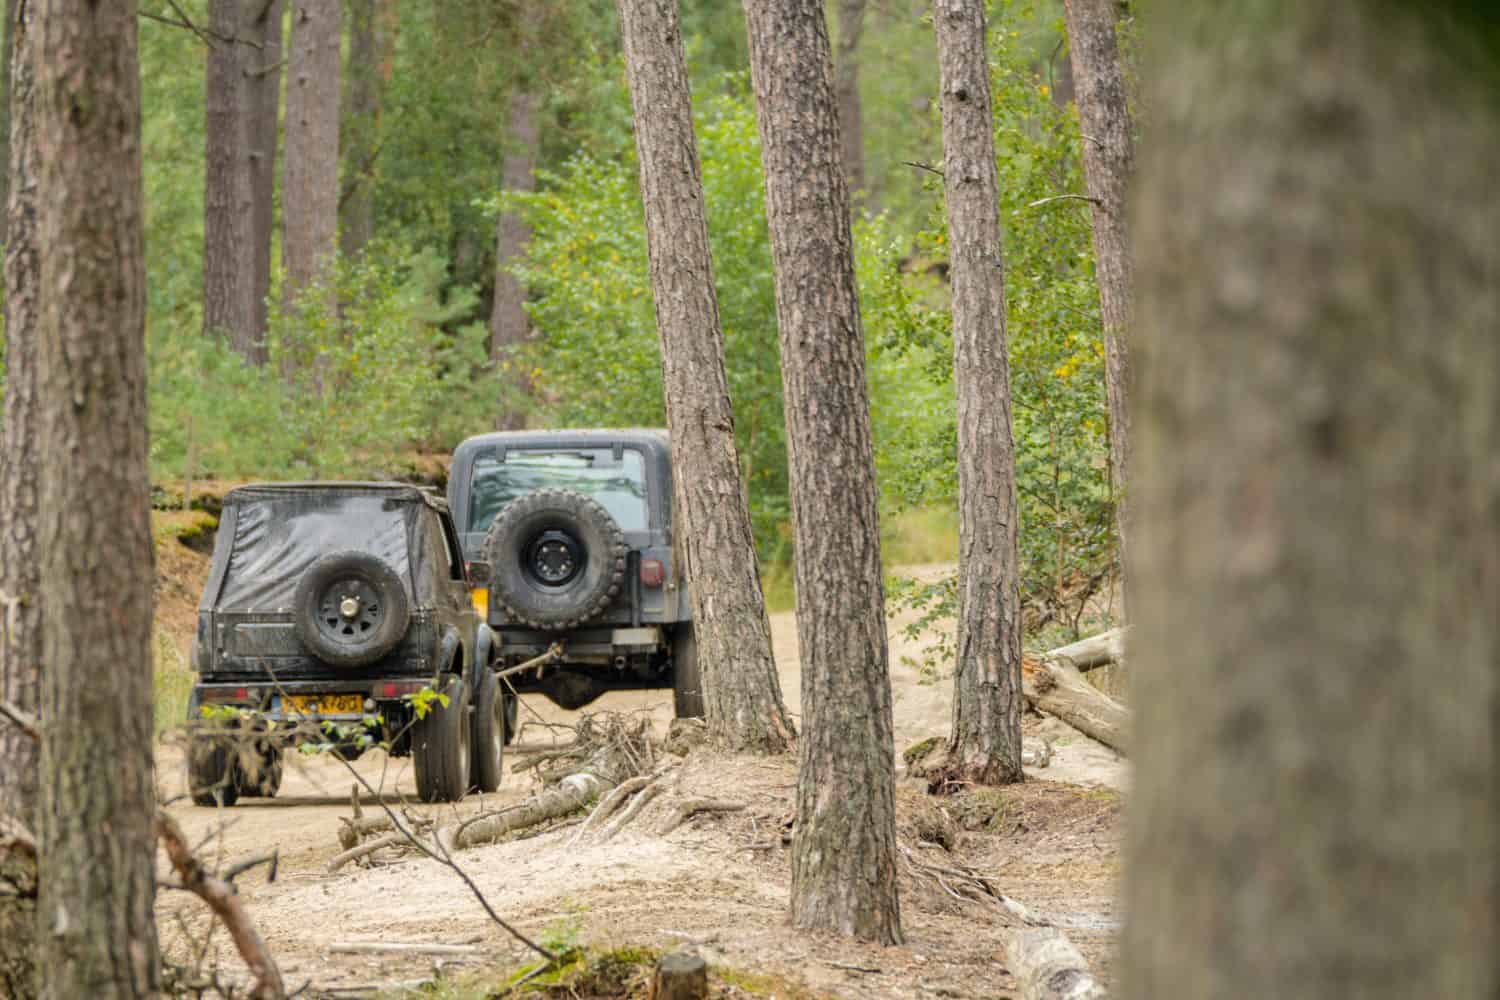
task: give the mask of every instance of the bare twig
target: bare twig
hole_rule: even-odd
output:
[[[904,165],[932,173],[939,177],[945,177],[944,172],[928,164],[919,162],[909,161],[899,161]]]
[[[514,666],[496,672],[497,679],[503,679],[533,669],[545,666],[561,658],[563,651],[562,642],[554,642],[546,652]]]
[[[262,864],[268,864],[267,882],[275,882],[279,865],[279,849],[245,859],[228,866],[224,871],[222,876],[225,882],[232,884],[235,878],[247,871]]]
[[[369,855],[387,847],[397,846],[407,843],[408,837],[404,831],[400,833],[393,833],[355,846],[334,856],[328,863],[326,870],[330,873],[335,873],[347,863]]]
[[[287,995],[280,972],[264,942],[259,935],[237,895],[229,884],[209,874],[203,865],[189,849],[181,829],[169,815],[158,811],[155,831],[184,887],[200,897],[224,924],[255,980],[250,996],[256,1000],[279,1000]]]
[[[1028,204],[1028,208],[1036,208],[1053,202],[1075,200],[1095,204],[1099,204],[1099,200],[1091,196],[1076,194],[1062,194],[1036,200]]]
[[[41,731],[39,723],[36,717],[7,701],[0,700],[0,715],[6,718],[24,734],[37,741],[41,740]]]

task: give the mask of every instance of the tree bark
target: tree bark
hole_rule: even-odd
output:
[[[205,122],[206,151],[205,172],[203,277],[204,285],[203,322],[205,336],[223,337],[238,353],[251,358],[257,336],[253,270],[245,268],[253,234],[253,201],[251,147],[252,116],[248,100],[250,57],[254,50],[242,43],[223,41],[249,32],[243,0],[210,0],[209,21],[216,38],[206,53]]]
[[[835,92],[837,101],[842,160],[849,190],[856,199],[867,192],[864,164],[861,98],[859,88],[859,47],[862,35],[866,0],[839,0],[837,21],[838,35],[835,65]]]
[[[776,291],[790,469],[803,713],[792,872],[791,912],[794,924],[891,944],[902,940],[896,884],[893,735],[878,521],[863,338],[854,274],[849,199],[840,154],[829,39],[820,0],[745,0]]]
[[[1065,0],[1065,13],[1082,134],[1085,176],[1091,204],[1096,279],[1099,287],[1105,346],[1106,394],[1109,413],[1110,468],[1121,562],[1125,566],[1129,537],[1131,438],[1130,387],[1131,383],[1130,338],[1133,291],[1132,261],[1127,222],[1127,191],[1134,168],[1133,133],[1115,30],[1118,0]]]
[[[286,145],[283,184],[283,264],[286,272],[284,302],[288,310],[296,304],[304,289],[323,278],[336,249],[339,185],[340,0],[293,0],[285,130]],[[329,309],[333,303],[329,288]]]
[[[1068,938],[1055,927],[1023,927],[1006,934],[1006,957],[1009,968],[1019,987],[1020,1000],[1105,1000],[1107,993],[1088,970],[1087,962]]]
[[[952,729],[948,749],[950,771],[958,778],[987,785],[1023,781],[1021,750],[1021,622],[1019,584],[1018,507],[1011,414],[998,191],[983,0],[934,0],[933,15],[940,65],[945,201],[949,234],[958,443],[960,528],[959,607]]]
[[[1125,707],[1090,684],[1069,660],[1049,657],[1038,660],[1025,660],[1022,672],[1024,697],[1035,709],[1059,719],[1088,736],[1122,754],[1126,752],[1129,714]]]
[[[39,834],[38,948],[43,997],[155,997],[159,981],[154,920],[151,631],[153,578],[147,464],[143,227],[136,3],[87,0],[42,0],[35,23],[36,154],[40,166],[39,239],[41,254],[38,454],[49,456],[38,468],[43,641],[48,663],[42,679],[42,771]]]
[[[0,699],[35,716],[39,708],[42,653],[37,434],[39,430],[38,363],[39,262],[37,236],[37,190],[39,166],[36,157],[32,12],[30,4],[9,3],[6,37],[11,59],[7,65],[9,112],[7,236],[4,249],[5,367],[3,426],[0,430]],[[0,845],[0,995],[25,999],[35,995],[36,854]],[[34,827],[38,786],[38,742],[15,723],[0,720],[0,842],[8,837],[7,822]]]
[[[700,170],[677,0],[618,0],[620,23],[632,102],[668,423],[672,439],[674,510],[679,521],[693,608],[693,625],[703,671],[707,721],[714,739],[735,748],[779,753],[790,749],[795,733],[782,703],[735,440]]]
[[[495,290],[490,321],[490,356],[501,375],[501,391],[495,426],[502,431],[524,428],[530,383],[518,354],[528,337],[530,321],[525,311],[526,290],[510,269],[524,258],[532,231],[520,211],[501,211],[497,226]],[[535,191],[535,167],[541,141],[537,118],[539,97],[526,80],[517,81],[510,96],[507,142],[501,177],[506,190],[527,193]]]
[[[1500,499],[1494,448],[1500,433],[1500,242],[1490,154],[1500,143],[1491,25],[1475,6],[1276,1],[1253,4],[1197,1],[1163,6],[1151,66],[1153,123],[1140,185],[1141,367],[1134,565],[1135,776],[1124,869],[1123,995],[1142,998],[1495,996],[1496,771],[1494,756]]]
[[[0,40],[0,120],[0,156],[0,164],[5,164],[5,170],[0,173],[0,206],[9,204],[9,182],[8,171],[12,125],[10,105],[10,96],[12,85],[10,80],[13,52],[13,45],[17,13],[20,6],[18,0],[5,0],[5,20],[3,36]],[[5,241],[7,220],[4,212],[0,212],[0,244]]]
[[[265,342],[268,326],[272,247],[274,235],[274,196],[276,160],[280,131],[282,37],[284,14],[283,0],[267,0],[258,21],[252,22],[250,36],[262,46],[247,62],[245,97],[249,105],[252,210],[251,215],[250,259],[255,338],[244,355],[254,364],[263,365],[269,356]]]
[[[376,35],[376,0],[348,0],[349,38],[347,107],[344,114],[343,177],[340,211],[340,239],[343,256],[350,261],[359,257],[374,233],[373,172],[380,145],[379,128],[381,105],[381,55]]]

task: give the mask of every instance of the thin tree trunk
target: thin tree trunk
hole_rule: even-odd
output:
[[[255,338],[245,356],[255,364],[264,364],[268,356],[265,340],[267,334],[274,221],[275,168],[280,129],[282,38],[284,14],[283,0],[262,0],[261,17],[251,25],[251,38],[262,46],[247,62],[245,97],[249,105],[252,209],[250,257]]]
[[[8,173],[12,124],[10,106],[11,83],[10,78],[16,19],[19,5],[18,0],[5,0],[5,20],[3,37],[0,41],[0,119],[0,164],[6,165],[5,171],[0,171],[0,205],[8,205],[9,180]],[[0,244],[5,241],[7,220],[4,212],[0,212]]]
[[[934,0],[933,15],[940,63],[945,199],[949,234],[957,405],[960,521],[959,614],[949,766],[960,780],[996,785],[1021,781],[1021,621],[1019,588],[1018,509],[1010,399],[998,193],[983,0]]]
[[[39,963],[44,998],[155,997],[159,981],[154,917],[151,624],[153,579],[147,465],[143,226],[136,4],[129,1],[43,0],[36,18],[37,161],[40,165],[39,242],[41,254],[38,454],[49,456],[38,468],[43,641],[48,663],[42,679],[42,768],[39,834]]]
[[[283,202],[283,262],[286,272],[284,303],[288,309],[296,304],[304,289],[323,278],[337,245],[339,181],[340,0],[293,0],[287,96]]]
[[[853,263],[849,196],[843,174],[829,40],[820,0],[745,0],[774,270],[791,476],[803,714],[792,872],[791,912],[794,924],[892,944],[902,939],[895,875],[894,752],[878,519],[863,340]]]
[[[1133,286],[1131,248],[1127,226],[1127,190],[1134,167],[1132,126],[1115,30],[1118,0],[1065,0],[1065,12],[1083,141],[1084,169],[1091,203],[1096,279],[1099,287],[1105,346],[1106,392],[1109,414],[1110,470],[1122,567],[1125,563],[1129,536],[1131,440],[1130,386],[1131,382],[1130,339]]]
[[[1490,196],[1500,123],[1493,82],[1500,63],[1478,6],[1197,0],[1163,6],[1151,72],[1153,120],[1140,189],[1141,367],[1132,646],[1135,772],[1125,867],[1122,991],[1128,997],[1494,997],[1497,764],[1494,760],[1500,495],[1495,458],[1500,429],[1500,203]]]
[[[37,434],[39,429],[38,366],[39,260],[37,238],[37,189],[39,166],[36,157],[32,49],[34,39],[30,4],[10,3],[6,37],[11,44],[8,85],[10,140],[8,224],[4,260],[6,365],[3,426],[0,430],[0,699],[35,716],[39,708],[42,653]],[[34,996],[36,859],[29,854],[0,847],[0,995],[20,998]],[[38,788],[38,748],[35,740],[10,721],[0,721],[0,823],[7,816],[35,829]]]
[[[498,219],[494,301],[490,321],[491,358],[501,373],[501,391],[496,422],[497,429],[519,429],[525,426],[526,411],[525,400],[530,390],[530,382],[517,356],[528,336],[529,320],[524,308],[526,293],[524,287],[509,269],[523,259],[531,236],[530,227],[519,212],[503,211]],[[502,179],[505,190],[524,192],[535,191],[535,166],[539,150],[540,134],[537,120],[538,96],[525,81],[519,81],[510,95],[508,136],[502,171]]]
[[[251,357],[256,339],[253,271],[244,267],[253,235],[253,204],[251,146],[251,117],[248,100],[249,80],[246,72],[253,49],[242,44],[217,40],[208,49],[206,60],[206,139],[203,270],[204,291],[203,322],[205,336],[222,337],[243,356]],[[239,37],[247,28],[243,0],[210,0],[209,25],[219,39]]]
[[[748,510],[740,474],[724,360],[723,344],[677,0],[619,0],[620,25],[631,93],[667,411],[674,461],[674,509],[682,525],[683,548],[693,602],[693,625],[703,671],[707,721],[714,739],[736,748],[783,753],[791,748],[794,732],[783,703],[774,661]]]
[[[835,92],[837,101],[842,158],[849,190],[855,198],[862,196],[867,191],[864,164],[861,98],[859,88],[860,61],[859,50],[865,15],[866,0],[839,0],[837,22],[838,34],[835,67]]]
[[[359,257],[374,233],[373,184],[375,161],[379,151],[379,123],[381,104],[381,55],[376,35],[376,0],[348,0],[349,34],[347,108],[344,115],[343,178],[340,212],[340,238],[343,257],[351,260]]]

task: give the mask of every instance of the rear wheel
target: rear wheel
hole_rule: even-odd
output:
[[[487,665],[481,672],[476,693],[473,717],[472,748],[473,756],[471,772],[472,783],[482,792],[494,792],[499,788],[503,775],[503,747],[506,741],[506,700],[502,695],[500,683]]]
[[[233,806],[240,795],[236,749],[230,736],[199,732],[190,737],[187,766],[189,792],[194,803],[200,806]]]
[[[469,788],[470,752],[470,736],[468,691],[461,677],[450,674],[439,688],[439,692],[447,696],[448,704],[433,703],[425,716],[414,723],[412,733],[412,749],[418,795],[425,802],[458,801]]]
[[[671,647],[674,675],[674,693],[675,713],[678,718],[699,718],[704,716],[705,712],[697,647],[692,622],[680,623],[672,636]]]

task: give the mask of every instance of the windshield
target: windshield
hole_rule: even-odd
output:
[[[485,532],[504,505],[522,495],[543,488],[566,488],[590,496],[606,508],[623,530],[646,530],[647,511],[643,456],[638,450],[626,449],[617,461],[611,448],[555,450],[510,450],[502,461],[492,457],[477,458],[473,468],[469,525],[469,532]]]
[[[404,579],[408,577],[408,519],[416,514],[416,504],[375,496],[288,493],[286,497],[239,504],[235,522],[233,547],[220,597],[221,611],[290,611],[297,586],[309,567],[324,555],[351,549],[380,556]]]

